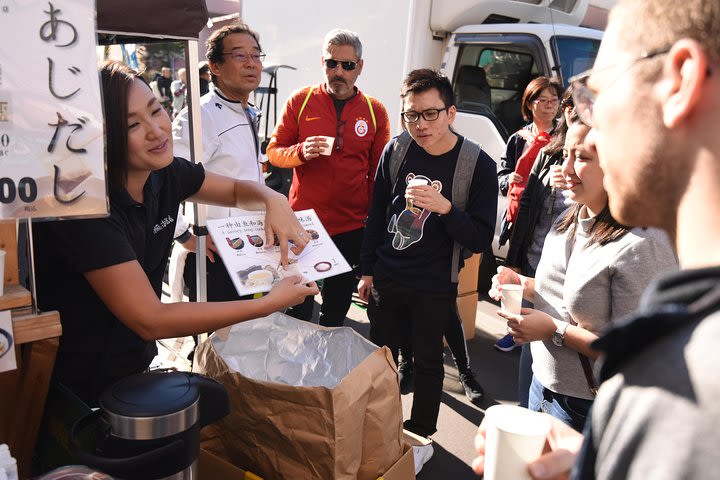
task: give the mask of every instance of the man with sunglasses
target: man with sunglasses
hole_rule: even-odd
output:
[[[410,332],[414,363],[415,389],[411,416],[404,428],[427,438],[436,431],[443,383],[443,336],[458,319],[456,312],[457,279],[451,276],[455,243],[475,253],[485,251],[491,244],[495,227],[498,186],[495,163],[480,147],[451,130],[456,113],[452,86],[446,77],[432,70],[420,69],[409,73],[402,85],[403,111],[401,115],[410,140],[404,134],[391,140],[384,150],[376,176],[371,209],[369,214],[361,256],[361,278],[358,288],[359,296],[370,303],[368,310],[372,311],[371,340],[378,345],[386,345],[397,353],[398,342]],[[457,169],[470,178],[465,208],[455,206],[456,196],[451,192],[463,188],[463,182],[457,178]],[[416,470],[432,455],[432,444],[416,450]],[[404,156],[393,162],[393,153],[396,149],[405,150]],[[462,260],[457,256],[458,267]]]
[[[200,98],[203,151],[203,158],[195,160],[203,163],[206,170],[238,179],[255,181],[264,184],[260,159],[260,151],[257,133],[259,110],[249,103],[249,96],[260,84],[264,56],[259,43],[259,36],[244,23],[238,22],[221,28],[213,32],[206,42],[206,56],[212,80],[209,86],[209,92]],[[188,231],[186,218],[179,214],[175,232],[178,243],[184,243],[183,248],[176,244],[171,261],[171,272],[178,276],[182,271],[185,283],[189,288],[191,301],[196,301],[196,262],[194,253],[187,254],[187,250],[195,250],[196,238]],[[209,261],[206,260],[207,296],[208,301],[229,301],[239,299],[236,289],[223,264],[212,254],[217,250],[207,235]],[[173,123],[173,138],[176,155],[190,160],[189,109],[183,108]],[[235,208],[207,206],[207,219],[225,218],[241,214],[242,210]],[[171,277],[171,289],[177,298],[181,293],[181,280]]]
[[[313,208],[334,242],[349,264],[355,268],[358,263],[364,225],[370,201],[376,167],[383,148],[389,139],[389,123],[386,109],[379,101],[362,93],[355,85],[364,65],[360,40],[356,33],[346,30],[332,30],[324,38],[321,62],[326,81],[319,85],[305,87],[293,93],[288,100],[267,149],[268,160],[276,167],[295,168],[289,194],[290,204],[295,211]],[[322,302],[319,324],[325,326],[342,326],[350,305],[356,281],[355,271],[325,279],[322,286]],[[303,320],[311,320],[315,300],[309,296],[306,302],[289,310],[288,314]]]
[[[549,436],[550,451],[528,466],[533,478],[566,478],[573,465],[572,479],[719,479],[717,446],[720,442],[720,357],[716,353],[720,330],[720,135],[720,3],[716,0],[620,0],[613,12],[592,71],[586,83],[574,82],[574,105],[581,119],[593,128],[587,137],[589,145],[597,149],[613,216],[622,224],[661,227],[672,237],[683,270],[657,279],[645,293],[637,313],[614,326],[592,345],[605,355],[598,373],[602,383],[583,437],[556,423]],[[484,426],[475,440],[481,457],[474,462],[475,472],[483,471]]]

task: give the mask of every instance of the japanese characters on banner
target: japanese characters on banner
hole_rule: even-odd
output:
[[[106,215],[108,210],[105,167],[102,104],[96,60],[95,0],[0,0],[0,219],[93,216]]]

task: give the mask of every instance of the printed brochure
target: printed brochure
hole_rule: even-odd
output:
[[[240,296],[269,291],[275,283],[288,276],[301,275],[306,281],[314,281],[348,272],[352,269],[332,241],[313,209],[295,212],[300,223],[308,234],[309,243],[300,254],[296,255],[289,251],[290,264],[286,270],[280,266],[280,249],[275,238],[273,248],[266,248],[267,241],[264,229],[264,213],[260,212],[222,219],[207,220],[207,226],[210,234],[217,247],[226,268]]]

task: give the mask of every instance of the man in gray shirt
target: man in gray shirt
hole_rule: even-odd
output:
[[[613,12],[587,87],[578,86],[574,102],[582,119],[593,126],[592,141],[599,154],[613,215],[623,224],[655,226],[666,230],[673,239],[683,271],[660,278],[645,294],[636,315],[617,325],[593,345],[605,354],[598,378],[603,381],[583,437],[555,423],[548,439],[552,450],[528,466],[533,478],[568,478],[593,479],[720,479],[720,401],[720,356],[716,353],[720,330],[720,138],[717,132],[720,121],[720,3],[716,0],[620,0]],[[484,429],[482,425],[475,443],[481,456],[473,463],[476,473],[484,470]]]

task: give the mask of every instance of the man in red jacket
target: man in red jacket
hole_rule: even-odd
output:
[[[267,149],[268,160],[276,167],[295,169],[289,195],[290,206],[295,210],[314,209],[336,245],[353,269],[358,265],[364,225],[370,203],[376,168],[383,149],[390,137],[387,111],[379,101],[362,93],[354,84],[363,69],[361,42],[357,34],[347,30],[332,30],[325,37],[323,44],[322,66],[326,79],[322,84],[303,88],[293,93],[288,100]],[[349,308],[353,290],[357,282],[355,271],[325,279],[322,290],[323,302],[320,313],[320,324],[324,326],[341,326]],[[304,320],[311,320],[314,303],[312,296],[303,303],[287,312],[291,315]]]

